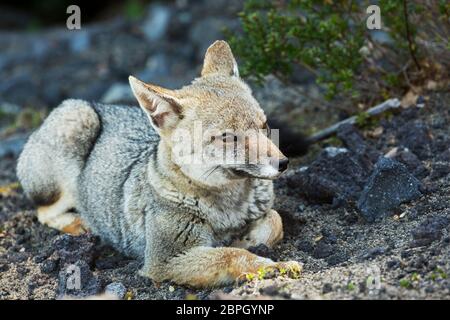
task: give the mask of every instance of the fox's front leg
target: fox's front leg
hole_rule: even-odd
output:
[[[145,256],[144,266],[141,271],[141,275],[149,277],[158,282],[169,280],[179,284],[195,287],[211,287],[232,284],[239,278],[248,273],[258,273],[259,270],[269,268],[282,269],[296,273],[300,272],[301,266],[296,262],[274,262],[269,259],[258,256],[244,249],[229,247],[212,247],[211,231],[208,226],[191,219],[181,219],[177,216],[165,215],[148,215]]]
[[[242,275],[248,273],[255,273],[261,268],[276,265],[270,259],[262,258],[243,249],[223,247],[214,248],[212,247],[194,247],[183,254],[171,259],[167,266],[168,277],[174,282],[195,287],[213,287],[223,285],[231,284]]]
[[[170,280],[178,284],[199,288],[223,286],[235,283],[237,279],[244,278],[248,274],[256,274],[262,270],[285,270],[291,274],[299,274],[301,270],[301,265],[295,261],[283,262],[274,262],[269,259],[261,257],[251,253],[244,249],[225,247],[208,247],[199,246],[190,249],[182,254],[170,259],[163,269],[159,269],[159,276],[163,276],[158,280]],[[150,275],[151,278],[155,279],[155,275]]]
[[[279,214],[274,210],[270,209],[267,214],[263,217],[253,222],[250,227],[249,231],[244,237],[233,242],[231,246],[241,248],[248,248],[263,244],[270,248],[282,240],[283,236],[283,227],[281,218]]]

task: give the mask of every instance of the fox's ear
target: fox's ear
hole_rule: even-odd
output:
[[[239,73],[237,64],[230,47],[226,41],[218,40],[213,43],[207,50],[204,60],[201,76],[205,76],[213,74],[219,74],[239,77]]]
[[[175,94],[172,90],[166,89],[158,86],[145,83],[132,76],[129,77],[129,82],[133,92],[140,106],[147,114],[152,124],[158,132],[165,130],[173,129],[182,117],[182,110],[180,105],[177,101]]]

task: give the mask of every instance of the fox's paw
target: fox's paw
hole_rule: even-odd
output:
[[[280,274],[286,276],[290,278],[297,279],[300,277],[301,272],[303,268],[302,264],[296,261],[288,261],[286,262],[280,262],[276,263],[276,267]]]
[[[89,232],[89,229],[84,225],[83,221],[79,218],[75,218],[73,222],[65,226],[61,229],[62,232],[70,234],[76,236],[78,236],[87,232]]]
[[[249,272],[243,273],[237,278],[237,283],[240,284],[247,282],[250,282],[254,280],[272,279],[277,277],[282,276],[294,279],[298,279],[302,270],[302,264],[296,261],[288,261],[284,262],[277,262],[272,265],[261,267],[258,269],[256,273]]]

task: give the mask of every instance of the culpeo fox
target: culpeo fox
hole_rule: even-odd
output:
[[[251,253],[244,249],[261,243],[271,247],[283,238],[282,219],[272,207],[274,197],[272,181],[286,169],[288,160],[260,130],[265,127],[266,117],[246,84],[239,78],[237,65],[230,48],[225,41],[217,41],[207,49],[201,76],[188,85],[178,90],[170,90],[144,83],[130,76],[129,80],[133,92],[141,108],[90,103],[80,100],[66,100],[50,114],[41,127],[30,137],[18,161],[17,172],[24,191],[38,205],[38,218],[41,223],[68,233],[77,234],[89,230],[124,253],[144,260],[141,274],[157,281],[169,280],[194,287],[208,287],[228,284],[246,273],[255,273],[261,268],[286,268],[299,273],[300,265],[296,262],[275,262]],[[200,121],[203,129],[216,131],[215,139],[193,138],[193,147],[183,149],[197,157],[199,152],[225,150],[228,156],[235,156],[240,145],[246,152],[258,153],[258,164],[203,161],[199,163],[180,161],[173,151],[177,145],[175,136],[183,132],[192,133],[195,121]],[[240,131],[254,131],[253,138],[239,136]],[[268,144],[264,153],[259,151],[260,141]]]

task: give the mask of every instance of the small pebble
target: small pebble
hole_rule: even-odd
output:
[[[105,287],[105,293],[107,293],[115,296],[119,298],[119,299],[123,299],[125,296],[126,292],[126,288],[122,283],[118,282],[114,282],[109,284]]]

